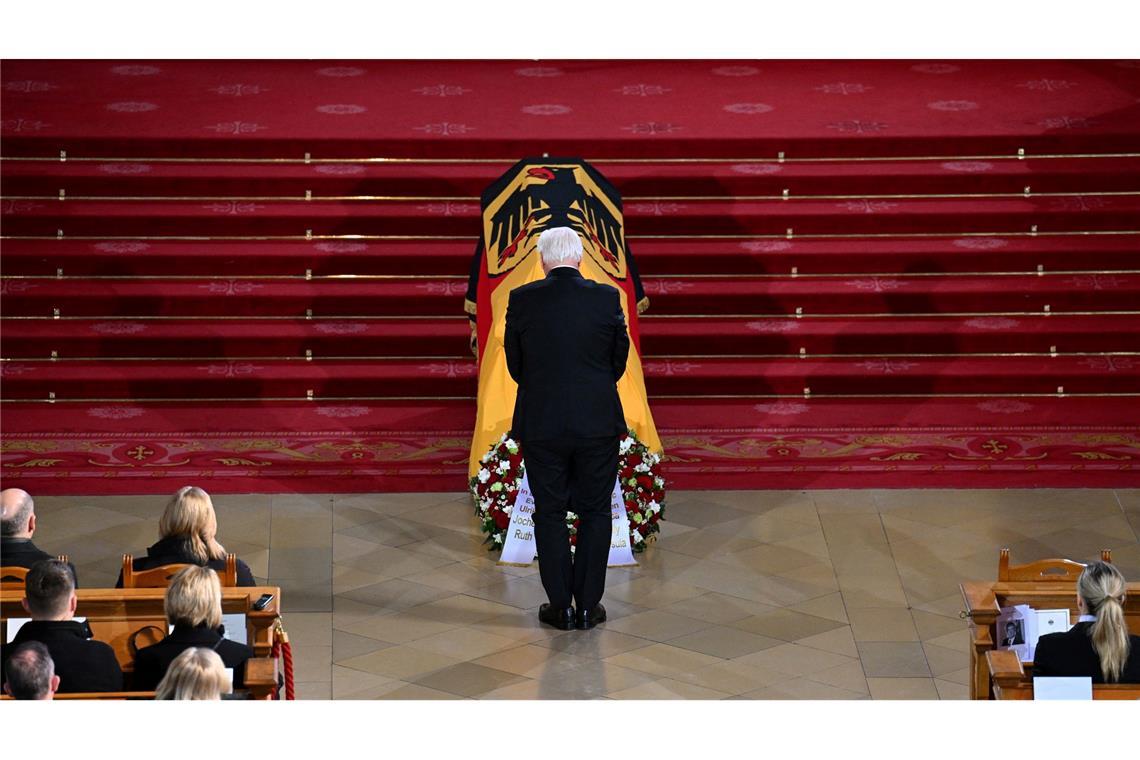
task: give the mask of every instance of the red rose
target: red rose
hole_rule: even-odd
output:
[[[506,491],[506,500],[508,504],[514,504],[517,499],[518,491]]]
[[[632,454],[627,457],[627,462],[628,466],[632,467],[636,467],[642,463],[642,457],[636,454]]]
[[[650,524],[655,524],[658,522],[659,518],[659,514],[654,514],[650,516],[649,521]]]
[[[581,521],[580,519],[575,519],[572,524],[575,529],[579,528]]]
[[[513,470],[517,470],[517,469],[522,461],[522,457],[521,453],[511,455],[508,459],[510,466]]]
[[[620,476],[623,481],[628,479],[634,476],[635,472],[632,467],[626,467],[620,470]]]
[[[495,524],[498,529],[504,530],[509,526],[510,518],[504,513],[495,509],[492,514]]]
[[[654,486],[654,481],[652,477],[643,474],[638,476],[636,480],[639,486],[647,490],[651,490]]]
[[[576,546],[577,540],[577,535],[573,533],[570,537],[570,543],[572,546]]]
[[[641,525],[637,526],[636,530],[644,537],[644,536],[648,535],[649,531],[649,523],[642,523]]]

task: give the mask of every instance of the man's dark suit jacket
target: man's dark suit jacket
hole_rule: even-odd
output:
[[[190,627],[186,626],[175,626],[174,630],[162,641],[139,650],[135,657],[133,682],[134,690],[149,691],[155,689],[164,676],[171,662],[187,648],[196,647],[212,649],[218,653],[226,667],[233,669],[234,689],[244,686],[244,663],[255,654],[250,647],[224,638],[216,631],[205,626]]]
[[[556,267],[543,279],[517,288],[510,292],[504,340],[508,370],[518,386],[511,433],[521,441],[601,437],[624,434],[627,428],[616,384],[625,370],[630,343],[617,289],[585,278],[573,267]]]
[[[59,693],[123,691],[123,675],[113,649],[106,643],[89,639],[87,624],[74,621],[30,621],[22,626],[10,644],[4,645],[5,667],[9,656],[22,642],[37,641],[46,646],[53,660],[56,674],[60,679]]]
[[[134,570],[139,571],[171,564],[191,564],[198,565],[202,564],[187,551],[185,539],[172,537],[161,540],[147,549],[147,556],[135,558],[132,563]],[[237,586],[253,586],[257,584],[247,563],[237,559]],[[208,561],[205,565],[221,574],[225,569],[225,559]],[[122,588],[122,574],[121,569],[115,588]]]
[[[2,537],[0,541],[0,564],[6,567],[21,567],[30,569],[35,563],[44,560],[55,559],[57,555],[51,555],[35,546],[31,539],[7,537]],[[77,574],[74,565],[69,562],[73,577],[78,588]]]
[[[1034,655],[1033,676],[1069,677],[1092,676],[1092,683],[1104,683],[1098,656],[1093,648],[1090,636],[1093,622],[1079,622],[1067,632],[1047,634],[1039,639]],[[1125,683],[1140,683],[1140,636],[1130,635],[1130,652],[1118,682]]]

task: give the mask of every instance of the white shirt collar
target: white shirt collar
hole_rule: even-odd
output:
[[[1083,614],[1078,617],[1077,623],[1088,622],[1095,622],[1097,618],[1092,615]]]

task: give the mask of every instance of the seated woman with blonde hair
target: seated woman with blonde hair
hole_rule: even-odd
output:
[[[1119,570],[1109,563],[1099,561],[1088,564],[1077,582],[1077,599],[1080,616],[1078,622],[1067,632],[1048,634],[1040,638],[1035,651],[1033,676],[1090,676],[1093,683],[1140,683],[1140,636],[1130,635],[1123,610],[1127,583]]]
[[[135,656],[133,686],[135,690],[147,691],[155,688],[164,677],[170,664],[187,649],[199,647],[209,649],[217,653],[226,667],[233,668],[233,686],[240,689],[244,684],[244,666],[246,661],[254,656],[253,650],[246,645],[225,639],[221,628],[222,608],[221,587],[216,573],[210,568],[191,566],[181,570],[174,576],[165,596],[164,609],[167,622],[174,628],[167,637],[157,643],[139,650]]]
[[[199,487],[187,486],[176,492],[166,507],[159,524],[160,540],[147,549],[147,556],[133,559],[133,566],[136,572],[170,564],[192,564],[209,567],[220,572],[225,568],[226,551],[217,539],[217,518],[210,496]],[[237,560],[237,586],[255,586],[256,582],[249,567],[244,561]],[[115,588],[122,588],[121,571]]]
[[[185,650],[172,661],[164,677],[157,686],[155,700],[221,700],[222,694],[232,693],[232,687],[222,659],[214,650],[198,647]]]

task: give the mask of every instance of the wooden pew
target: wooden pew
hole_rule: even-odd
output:
[[[992,675],[994,697],[999,700],[1030,700],[1034,698],[1031,668],[1027,671],[1015,652],[1007,650],[989,650],[985,654],[989,670]],[[1140,700],[1140,684],[1093,684],[1093,700]]]
[[[1061,559],[1044,560],[1020,566],[1009,566],[1008,549],[1002,549],[998,581],[966,581],[960,584],[971,637],[970,658],[971,671],[970,698],[984,700],[993,698],[993,682],[987,652],[996,651],[998,638],[996,623],[1001,609],[1018,604],[1027,604],[1036,609],[1069,609],[1071,618],[1074,622],[1079,615],[1076,604],[1076,581],[1084,565]],[[1129,582],[1126,587],[1125,616],[1130,632],[1140,635],[1140,582]],[[1102,551],[1102,559],[1110,562],[1110,554]]]
[[[133,589],[77,589],[76,617],[86,617],[95,639],[107,643],[113,648],[129,685],[133,667],[133,655],[128,644],[132,635],[141,630],[135,645],[141,648],[159,640],[166,627],[163,605],[165,588],[137,588]],[[224,613],[246,614],[247,640],[258,658],[249,662],[246,673],[246,683],[251,692],[267,694],[276,683],[276,660],[269,660],[274,642],[274,628],[279,618],[281,595],[279,587],[227,587],[222,589],[222,605]],[[23,590],[0,590],[0,635],[7,641],[7,619],[28,617],[21,605]],[[273,594],[273,600],[262,610],[253,610],[251,605],[265,593]],[[160,629],[152,635],[144,629],[149,627]]]
[[[275,659],[258,657],[245,662],[244,688],[253,700],[268,700],[273,699],[277,685],[277,663]],[[154,700],[155,691],[124,691],[116,692],[64,693],[54,695],[55,700]],[[1,699],[12,699],[2,694]]]

